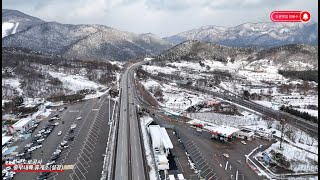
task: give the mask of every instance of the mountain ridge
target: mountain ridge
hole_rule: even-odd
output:
[[[259,22],[255,23],[245,23],[232,27],[226,27],[211,25],[204,26],[185,31],[172,36],[162,38],[176,44],[189,40],[199,40],[205,42],[212,42],[217,43],[222,45],[242,47],[250,46],[265,47],[269,47],[278,46],[286,44],[300,43],[312,45],[317,45],[318,41],[318,23],[314,22],[311,22],[304,24],[282,23],[263,22]]]

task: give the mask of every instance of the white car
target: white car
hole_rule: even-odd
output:
[[[52,154],[57,155],[55,154],[60,154],[62,151],[59,149],[58,149]]]
[[[70,128],[71,129],[77,128],[76,127],[77,125],[76,124],[72,124]]]
[[[59,131],[58,134],[59,137],[62,133],[62,131]]]
[[[21,152],[23,153],[16,154],[16,157],[22,156],[26,153]]]
[[[37,149],[42,147],[42,144],[40,144],[34,147]]]
[[[45,140],[46,139],[42,138],[38,140],[37,141],[37,142],[41,142]]]
[[[5,170],[10,171],[11,169],[10,165],[9,167],[8,165],[5,169]]]
[[[246,145],[246,142],[245,141],[241,141],[242,144]]]
[[[61,112],[65,109],[63,108],[61,108],[57,111]]]
[[[54,117],[50,118],[50,120],[60,120],[62,118],[58,117]]]
[[[47,166],[52,165],[56,162],[55,161],[51,161],[51,162],[46,163]]]
[[[51,133],[51,130],[48,130],[43,133],[47,134]]]
[[[34,143],[28,143],[30,144],[26,144],[25,147],[29,147]]]
[[[53,124],[56,126],[59,125],[59,122],[57,122]]]
[[[36,137],[41,137],[42,135],[43,134],[39,133],[34,136]]]
[[[45,129],[43,129],[39,131],[38,134],[41,133],[45,132]]]
[[[81,118],[82,117],[77,117],[76,120],[80,120]]]
[[[65,146],[63,145],[67,144],[67,141],[63,141],[62,143],[61,141],[61,146]]]
[[[35,150],[37,148],[33,147],[30,147],[32,148],[28,149],[28,152],[31,152]]]
[[[229,158],[229,155],[225,153],[222,155],[227,158]]]
[[[64,149],[69,147],[69,145],[66,145],[62,147],[64,148]]]

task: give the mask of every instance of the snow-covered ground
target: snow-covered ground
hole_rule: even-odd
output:
[[[14,34],[15,33],[17,28],[19,24],[19,23],[3,22],[2,25],[2,38],[5,38],[3,37],[7,36],[11,34]],[[12,30],[12,33],[9,32]]]
[[[148,89],[152,87],[159,86],[163,91],[163,97],[164,101],[158,103],[164,108],[169,109],[173,111],[180,112],[184,111],[185,110],[189,107],[211,98],[209,95],[205,95],[200,93],[185,90],[178,87],[173,84],[167,85],[169,84],[160,84],[156,81],[151,79],[149,79],[145,81],[141,81],[141,83],[146,87],[144,88]]]
[[[84,89],[97,89],[98,87],[102,87],[106,88],[103,85],[95,83],[95,82],[89,80],[85,77],[78,75],[69,75],[62,73],[53,72],[49,72],[49,73],[52,77],[57,78],[62,82],[64,87],[69,89],[73,91],[78,91]]]
[[[243,90],[248,90],[250,94],[255,93],[259,95],[271,95],[271,100],[269,99],[256,100],[256,102],[263,105],[277,110],[282,105],[301,106],[300,111],[309,113],[312,115],[317,116],[318,110],[312,110],[304,108],[307,105],[314,105],[318,106],[318,95],[305,95],[297,89],[290,89],[293,91],[290,95],[279,93],[279,86],[282,84],[302,84],[303,80],[294,80],[286,78],[278,73],[279,65],[274,64],[273,62],[266,59],[257,60],[250,63],[238,59],[233,63],[230,62],[224,63],[217,61],[203,60],[202,62],[206,66],[201,66],[199,62],[177,61],[179,62],[167,63],[166,67],[161,67],[153,65],[144,65],[142,69],[154,74],[161,72],[167,74],[175,74],[185,78],[191,78],[193,80],[210,76],[210,74],[204,74],[211,71],[216,70],[229,71],[235,79],[228,80],[226,79],[221,79],[220,87],[242,96]],[[314,82],[310,82],[314,87],[318,84]],[[308,64],[300,64],[304,67],[308,67]],[[267,82],[270,82],[274,84],[271,87]],[[215,87],[215,89],[211,88],[214,92],[219,87]],[[208,71],[207,66],[211,68]],[[193,72],[199,72],[194,75]]]
[[[299,149],[291,145],[286,143],[282,143],[282,145],[283,149],[280,149],[280,142],[279,142],[272,144],[269,148],[264,151],[270,154],[270,151],[273,150],[276,152],[282,153],[290,163],[290,169],[296,172],[318,172],[318,155],[313,154],[308,152],[304,150]]]
[[[11,78],[7,79],[2,79],[2,86],[7,85],[8,85],[15,89],[20,94],[18,95],[22,95],[23,91],[20,87],[20,84],[19,79],[16,79]]]
[[[156,74],[160,72],[168,74],[170,74],[175,71],[178,70],[170,67],[163,68],[163,67],[156,66],[146,65],[142,65],[142,69],[153,74]]]

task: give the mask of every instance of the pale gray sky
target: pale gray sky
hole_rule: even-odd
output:
[[[146,33],[150,32],[158,35],[162,37],[173,35],[177,33],[207,25],[215,25],[229,27],[248,22],[270,22],[270,13],[274,10],[296,10],[309,11],[312,17],[311,21],[318,22],[318,0],[3,0],[2,3],[4,9],[14,9],[39,18],[46,21],[53,21],[70,24],[100,24],[135,33]]]

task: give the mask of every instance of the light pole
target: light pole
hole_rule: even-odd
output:
[[[280,149],[282,149],[283,133],[284,129],[285,119],[281,119],[280,123],[281,125],[281,134],[280,145]]]

